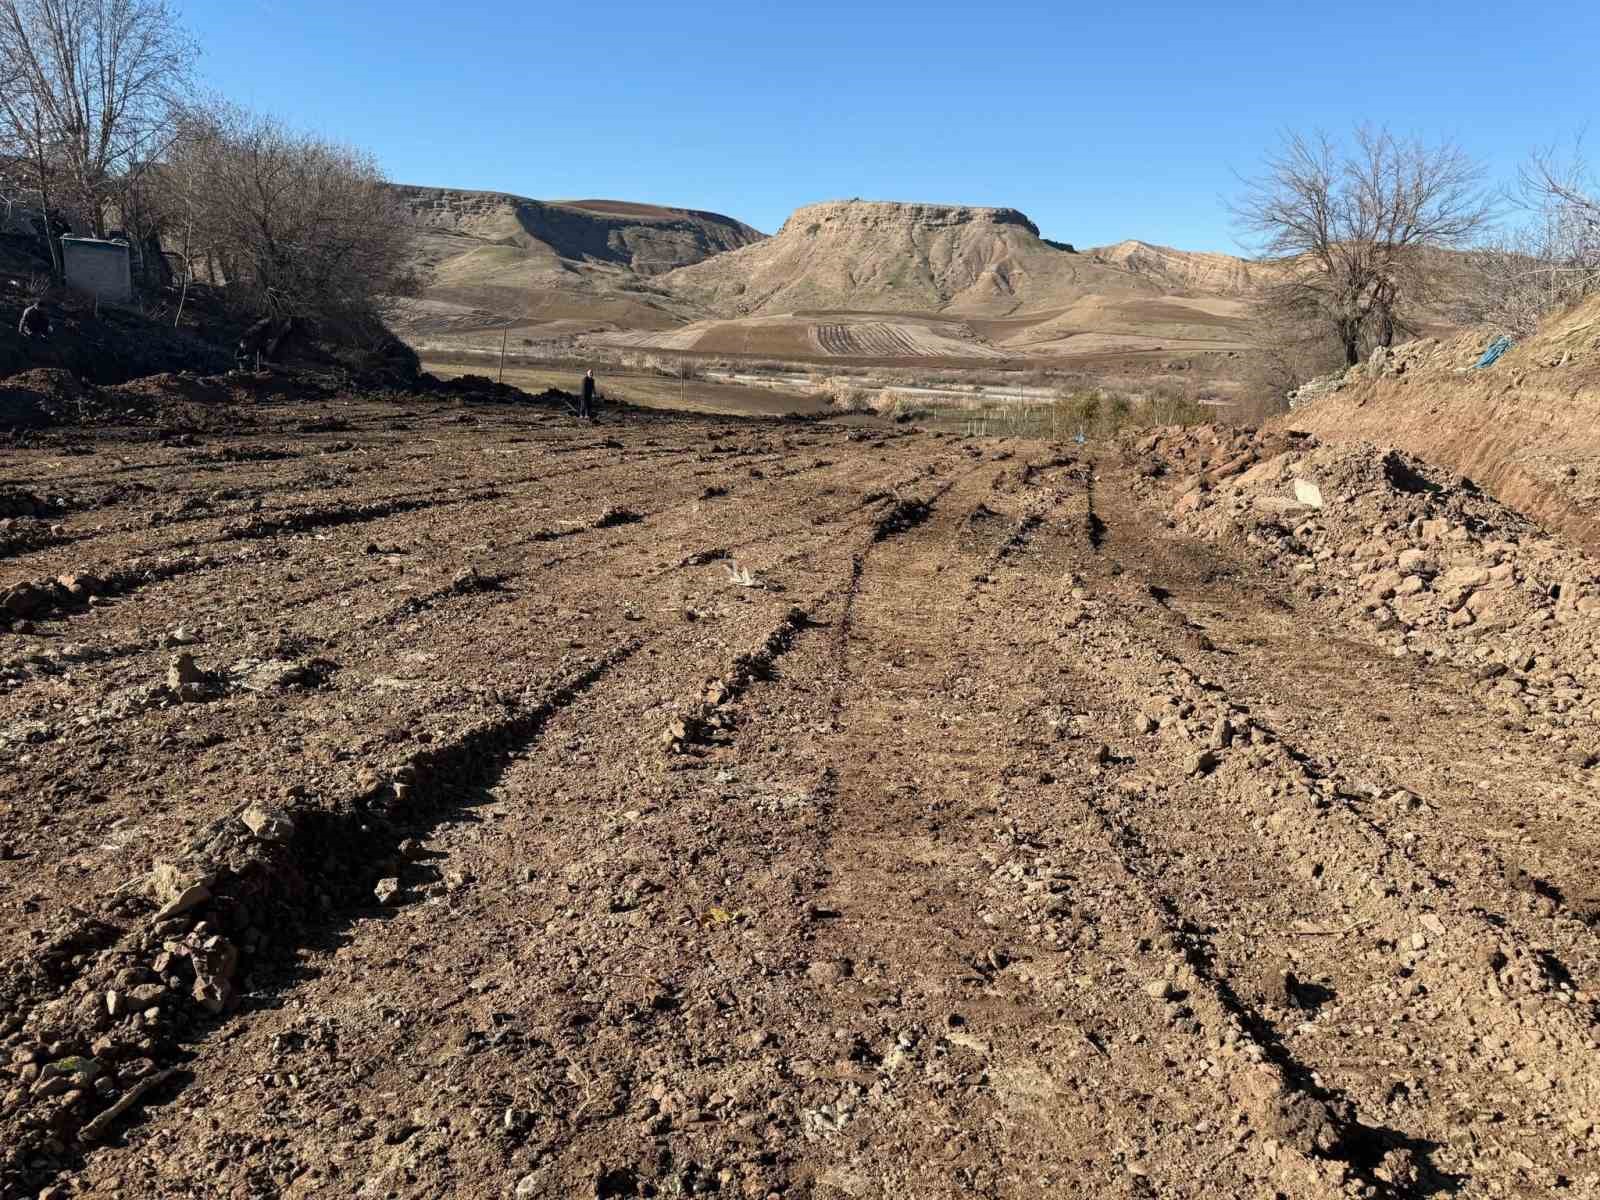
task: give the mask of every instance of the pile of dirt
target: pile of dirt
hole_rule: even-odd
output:
[[[298,373],[259,372],[200,375],[186,372],[154,374],[115,385],[95,386],[60,368],[38,368],[0,382],[0,429],[26,430],[60,426],[94,427],[121,426],[149,426],[191,431],[238,427],[251,422],[244,409],[275,402],[303,401],[333,394],[337,387],[319,377]]]
[[[6,322],[0,341],[0,377],[54,367],[101,385],[159,372],[191,371],[212,372],[226,370],[232,359],[223,348],[187,330],[176,329],[130,310],[103,308],[96,314],[90,301],[62,290],[53,291],[47,304],[55,329],[49,340],[24,342],[14,334],[26,296],[9,296],[0,301],[0,321]]]
[[[87,426],[144,425],[191,430],[238,426],[244,419],[233,408],[244,398],[232,387],[229,377],[163,373],[104,388],[84,387],[74,423]]]
[[[70,503],[63,497],[42,497],[32,491],[10,487],[0,487],[0,559],[40,549],[64,540],[62,527],[51,522],[68,509]]]
[[[1467,474],[1503,502],[1592,551],[1600,553],[1600,297],[1548,321],[1536,335],[1509,348],[1492,366],[1475,368],[1494,332],[1480,329],[1449,340],[1423,339],[1402,345],[1348,371],[1307,385],[1295,394],[1293,411],[1279,422],[1334,440],[1393,444],[1414,455]]]
[[[19,429],[36,429],[80,419],[82,401],[91,390],[80,383],[72,373],[63,369],[46,367],[28,370],[0,382],[0,428]]]
[[[420,377],[420,383],[429,390],[457,397],[469,404],[535,404],[575,409],[579,401],[579,396],[557,388],[551,388],[537,394],[475,374],[465,374],[442,381],[429,373]]]
[[[1262,561],[1287,576],[1295,588],[1390,647],[1393,653],[1452,663],[1471,671],[1484,703],[1514,721],[1574,737],[1578,753],[1591,754],[1600,713],[1600,575],[1593,560],[1490,497],[1469,481],[1392,449],[1321,445],[1313,438],[1276,432],[1248,436],[1202,428],[1164,431],[1140,447],[1185,472],[1172,512],[1186,529],[1212,541],[1246,542]],[[1194,471],[1220,454],[1232,455],[1222,466]]]

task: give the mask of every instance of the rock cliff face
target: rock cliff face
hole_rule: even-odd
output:
[[[732,316],[820,310],[915,312],[1002,316],[1025,309],[1064,303],[1087,292],[1110,290],[1134,294],[1154,293],[1157,285],[1136,275],[1044,242],[1032,221],[1015,209],[858,201],[813,204],[794,211],[775,237],[664,276],[661,282],[673,292],[712,311]]]
[[[1012,208],[963,206],[853,200],[817,203],[798,208],[786,221],[779,235],[796,227],[811,236],[830,225],[835,233],[852,229],[872,231],[955,229],[967,226],[1017,226],[1037,239],[1040,230],[1022,213]]]
[[[494,245],[517,246],[538,255],[576,262],[618,266],[646,276],[668,271],[759,240],[763,235],[738,221],[714,213],[611,201],[591,200],[548,202],[502,193],[398,185],[397,190],[419,232],[419,242],[437,234]],[[441,262],[451,243],[435,244],[426,256]]]

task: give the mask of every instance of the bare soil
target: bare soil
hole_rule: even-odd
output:
[[[1600,552],[1600,302],[1590,301],[1549,321],[1539,333],[1515,346],[1487,369],[1472,368],[1493,336],[1493,331],[1473,331],[1448,340],[1424,339],[1403,344],[1381,360],[1352,370],[1337,390],[1298,407],[1283,421],[1326,437],[1390,444],[1464,473],[1525,514],[1558,530],[1593,553]]]
[[[4,453],[8,521],[45,524],[0,562],[10,627],[0,647],[0,1196],[1268,1196],[1593,1195],[1600,1186],[1600,938],[1582,886],[1594,874],[1597,771],[1570,743],[1477,700],[1468,669],[1449,656],[1396,655],[1383,636],[1240,534],[1175,519],[1168,452],[961,439],[911,429],[634,411],[594,428],[547,407],[352,396],[259,402],[247,427],[163,440],[141,429],[56,433]]]

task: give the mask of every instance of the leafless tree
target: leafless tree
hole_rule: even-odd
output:
[[[1461,314],[1467,320],[1492,325],[1515,336],[1531,333],[1544,316],[1600,292],[1600,190],[1586,168],[1580,150],[1567,159],[1548,151],[1536,155],[1520,170],[1518,184],[1509,196],[1515,208],[1524,214],[1524,222],[1476,248],[1468,257],[1469,283]]]
[[[286,127],[277,121],[219,102],[189,114],[168,157],[150,176],[164,198],[166,240],[180,247],[186,262],[206,261],[211,278],[221,280],[241,308],[273,317],[304,316],[360,323],[378,315],[388,297],[407,288],[408,228],[398,199],[370,154]]]
[[[1260,256],[1275,261],[1276,277],[1260,294],[1262,308],[1303,323],[1328,329],[1337,340],[1349,365],[1360,361],[1364,349],[1392,343],[1397,333],[1410,331],[1409,314],[1432,297],[1438,250],[1463,247],[1486,227],[1493,213],[1481,189],[1482,170],[1455,145],[1400,138],[1383,128],[1357,127],[1347,148],[1322,135],[1285,134],[1278,148],[1267,157],[1262,175],[1247,181],[1232,210],[1245,239]]]
[[[48,211],[54,190],[98,236],[104,236],[107,210],[114,189],[167,149],[174,129],[177,106],[187,90],[198,51],[165,0],[0,0],[0,70],[6,85],[0,88],[0,131],[30,162],[43,205]]]

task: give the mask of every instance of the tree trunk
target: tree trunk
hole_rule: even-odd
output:
[[[64,279],[64,265],[61,258],[61,250],[51,219],[48,189],[41,170],[39,189],[42,212],[43,231],[49,253],[54,278],[58,281]]]
[[[1359,323],[1342,323],[1339,331],[1345,354],[1347,367],[1357,365],[1360,361],[1360,328]]]

